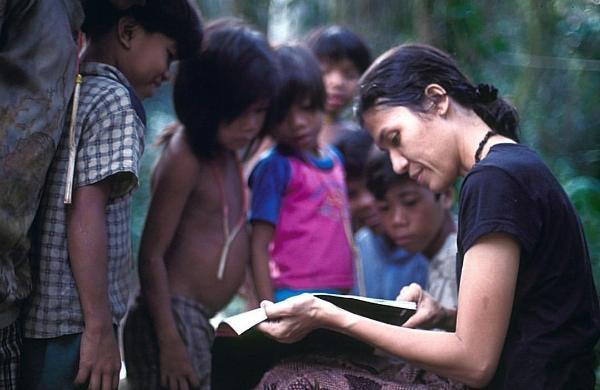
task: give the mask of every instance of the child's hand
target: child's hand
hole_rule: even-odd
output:
[[[324,325],[321,315],[327,305],[334,306],[329,303],[317,298],[310,294],[297,295],[275,304],[268,301],[261,302],[261,307],[265,310],[268,320],[258,325],[258,329],[280,342],[285,343],[293,343],[299,341],[312,331]]]
[[[87,327],[85,328],[81,339],[79,368],[75,380],[75,384],[82,385],[89,382],[88,390],[105,390],[118,388],[119,376],[121,364],[119,351],[113,328],[111,324],[99,330],[94,330]]]
[[[199,387],[199,379],[194,370],[186,348],[180,337],[169,342],[161,343],[160,348],[160,376],[161,388],[180,390],[194,389]]]

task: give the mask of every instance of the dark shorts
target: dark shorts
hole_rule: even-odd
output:
[[[21,366],[21,375],[19,387],[21,389],[36,390],[51,389],[76,389],[73,383],[77,373],[79,365],[80,347],[82,333],[44,339],[23,338],[23,344]]]

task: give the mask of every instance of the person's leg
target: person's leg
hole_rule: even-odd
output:
[[[20,355],[22,340],[18,321],[16,321],[4,328],[0,329],[0,389],[16,389],[17,385],[19,366]]]
[[[41,339],[24,338],[23,342],[21,363],[20,370],[21,373],[19,385],[20,389],[36,390],[51,389],[76,389],[74,382],[77,372],[79,364],[79,357],[81,338],[81,334],[74,334],[55,338]]]

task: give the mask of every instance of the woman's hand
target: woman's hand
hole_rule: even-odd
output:
[[[274,303],[267,301],[261,302],[261,307],[265,310],[268,320],[258,325],[258,329],[278,341],[284,343],[293,343],[299,341],[312,331],[318,328],[326,326],[325,313],[333,308],[335,311],[335,306],[310,294],[302,294],[287,299],[278,303]]]
[[[402,288],[396,300],[412,301],[417,303],[417,312],[407,320],[403,325],[404,327],[413,328],[429,329],[434,328],[439,328],[447,330],[455,330],[456,310],[445,308],[417,283],[413,283]]]

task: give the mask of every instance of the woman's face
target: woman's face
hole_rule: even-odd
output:
[[[395,172],[400,173],[407,172],[413,180],[435,192],[441,192],[450,187],[459,173],[459,162],[455,139],[449,127],[445,125],[443,118],[435,114],[418,114],[403,106],[390,107],[376,106],[363,113],[363,118],[365,126],[379,147],[389,152]]]

